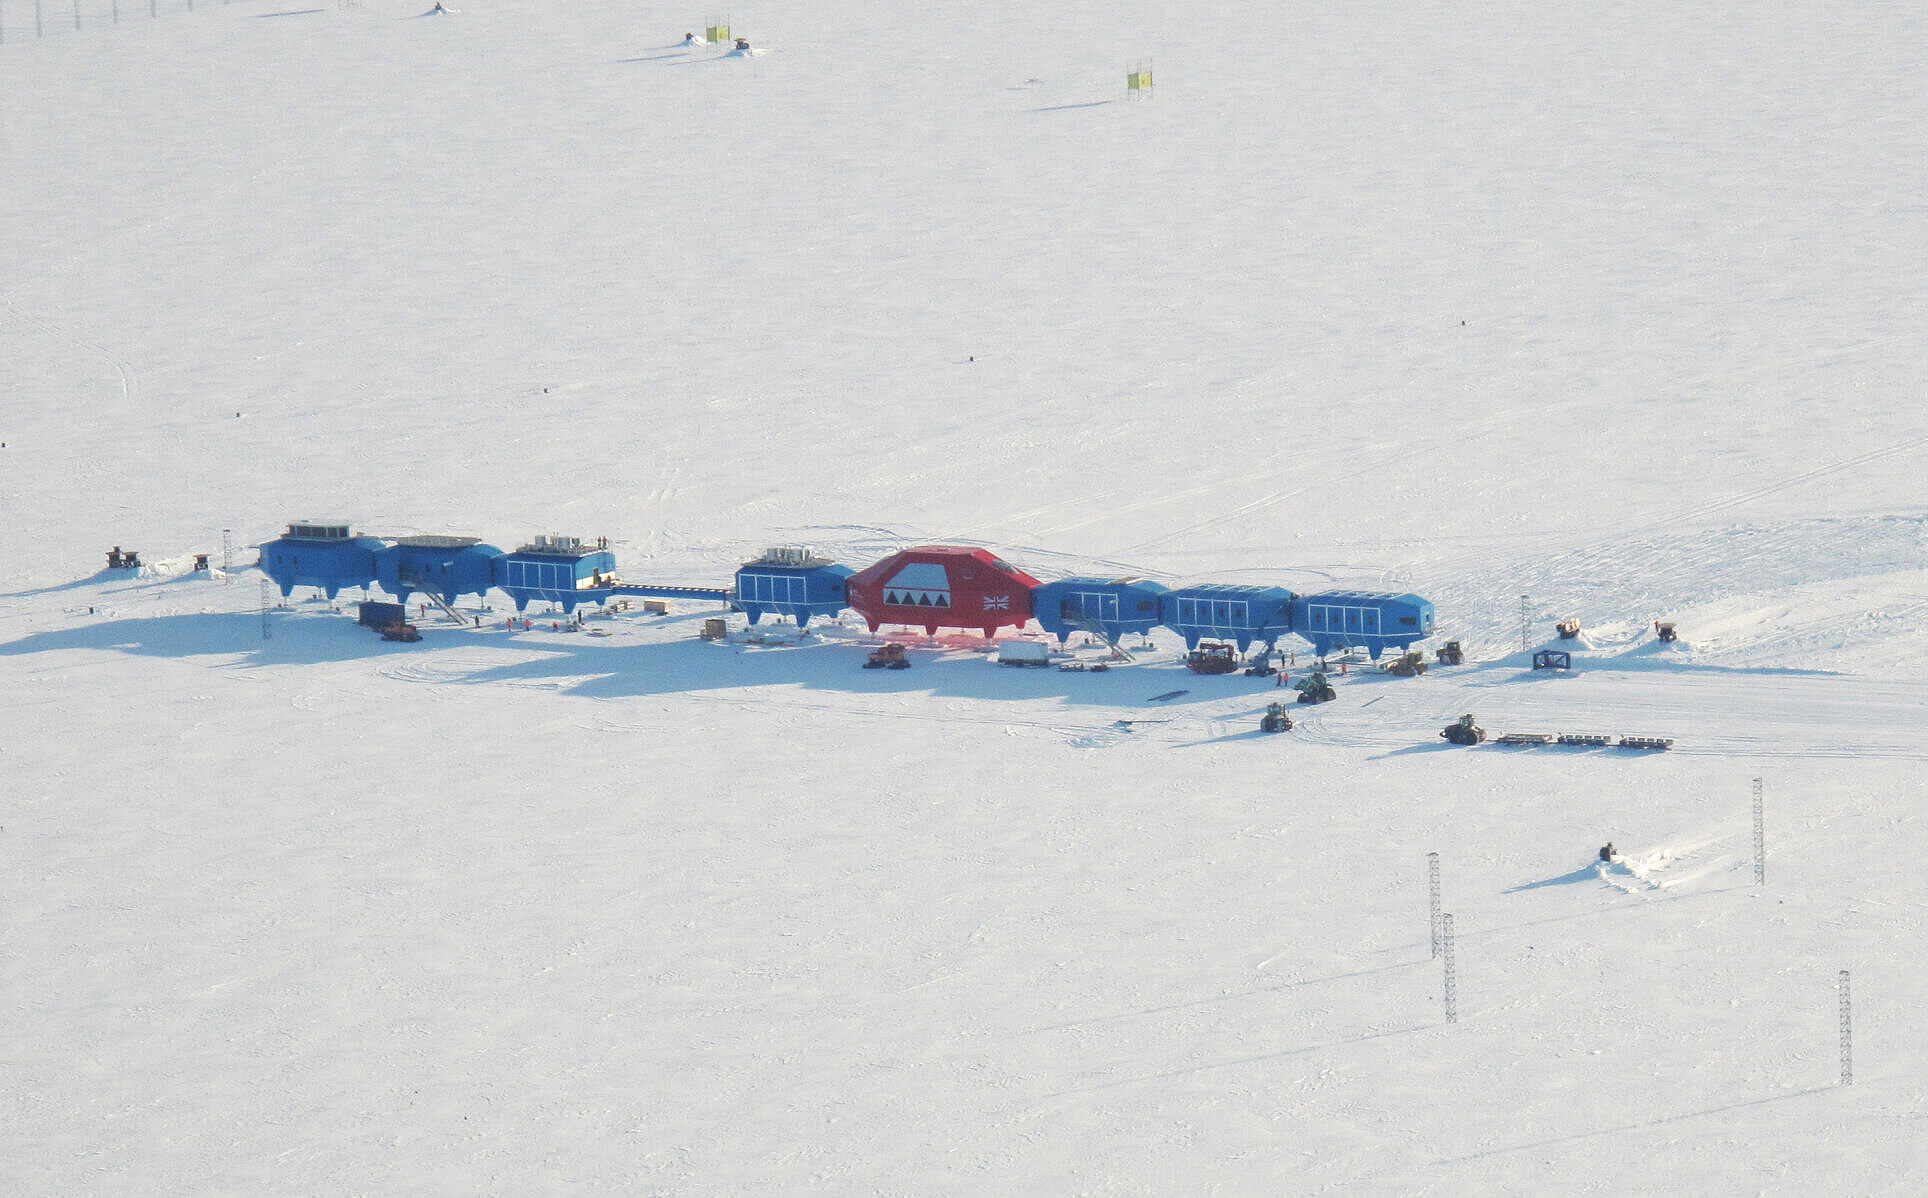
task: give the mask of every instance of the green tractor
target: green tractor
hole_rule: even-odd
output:
[[[1274,702],[1267,705],[1266,712],[1261,721],[1261,731],[1267,733],[1276,733],[1291,730],[1294,726],[1285,704]]]
[[[1336,698],[1336,693],[1323,671],[1316,671],[1297,683],[1298,697],[1297,702],[1304,704],[1315,704],[1329,702]]]
[[[1450,743],[1456,745],[1476,745],[1486,740],[1486,731],[1475,723],[1473,715],[1468,714],[1441,730],[1440,735]]]

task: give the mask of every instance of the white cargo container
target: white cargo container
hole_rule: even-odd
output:
[[[1046,667],[1049,663],[1049,651],[1045,644],[1035,641],[1006,641],[1000,643],[997,663],[1006,666]]]

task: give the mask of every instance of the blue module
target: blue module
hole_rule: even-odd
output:
[[[1135,578],[1074,577],[1045,583],[1033,590],[1033,618],[1062,644],[1073,631],[1095,632],[1114,644],[1128,633],[1145,633],[1161,622],[1161,601],[1169,589],[1159,583]]]
[[[333,601],[342,587],[366,587],[377,578],[377,555],[387,547],[382,539],[370,536],[355,536],[346,522],[304,520],[289,523],[286,535],[261,545],[260,567],[279,587],[283,597],[289,596],[296,585],[318,586]]]
[[[1432,603],[1413,594],[1396,594],[1381,592],[1339,591],[1299,597],[1293,604],[1293,631],[1312,643],[1320,657],[1336,649],[1364,648],[1375,661],[1386,646],[1407,650],[1413,641],[1425,639],[1433,634],[1434,610]]]
[[[586,546],[580,537],[541,536],[495,561],[495,585],[513,598],[517,612],[525,611],[531,599],[559,603],[567,614],[579,604],[605,601],[614,580],[615,555],[601,543]]]
[[[1270,644],[1292,629],[1292,592],[1283,587],[1230,584],[1205,584],[1169,591],[1161,601],[1161,623],[1184,636],[1188,649],[1195,649],[1202,638],[1234,641],[1242,654],[1255,639]]]
[[[778,547],[767,549],[760,558],[745,563],[736,571],[731,602],[748,616],[749,624],[756,625],[764,613],[794,618],[801,629],[815,616],[832,617],[848,606],[847,581],[854,570],[818,557],[806,547]]]
[[[376,575],[382,587],[404,603],[417,591],[439,596],[444,603],[453,604],[460,594],[484,594],[494,584],[495,560],[503,556],[501,550],[471,537],[429,535],[397,538],[395,544],[377,556]]]

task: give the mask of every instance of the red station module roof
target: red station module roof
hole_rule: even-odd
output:
[[[962,546],[921,546],[900,552],[852,576],[847,583],[848,605],[863,615],[873,633],[883,624],[922,626],[933,636],[939,628],[981,629],[988,639],[1002,626],[1022,628],[1032,615],[1031,594],[1040,581],[1002,561],[987,549]]]

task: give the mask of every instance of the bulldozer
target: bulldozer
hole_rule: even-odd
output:
[[[1302,704],[1317,704],[1331,701],[1336,698],[1336,693],[1323,671],[1313,673],[1296,684],[1298,692],[1298,702]]]
[[[1386,673],[1399,677],[1413,677],[1424,674],[1429,669],[1422,652],[1416,650],[1406,652],[1386,666]]]
[[[1268,704],[1260,726],[1261,732],[1276,733],[1292,729],[1294,725],[1284,703],[1274,702]]]
[[[1463,665],[1463,653],[1460,641],[1454,640],[1446,642],[1443,646],[1436,650],[1436,659],[1438,665]]]
[[[1486,731],[1477,725],[1473,715],[1468,714],[1444,728],[1439,735],[1453,745],[1476,745],[1486,740]]]
[[[1187,668],[1195,674],[1208,675],[1232,674],[1237,668],[1237,660],[1232,645],[1220,643],[1206,643],[1189,653],[1186,660]]]
[[[862,667],[866,669],[907,669],[910,665],[906,648],[902,643],[890,642],[870,653]]]

